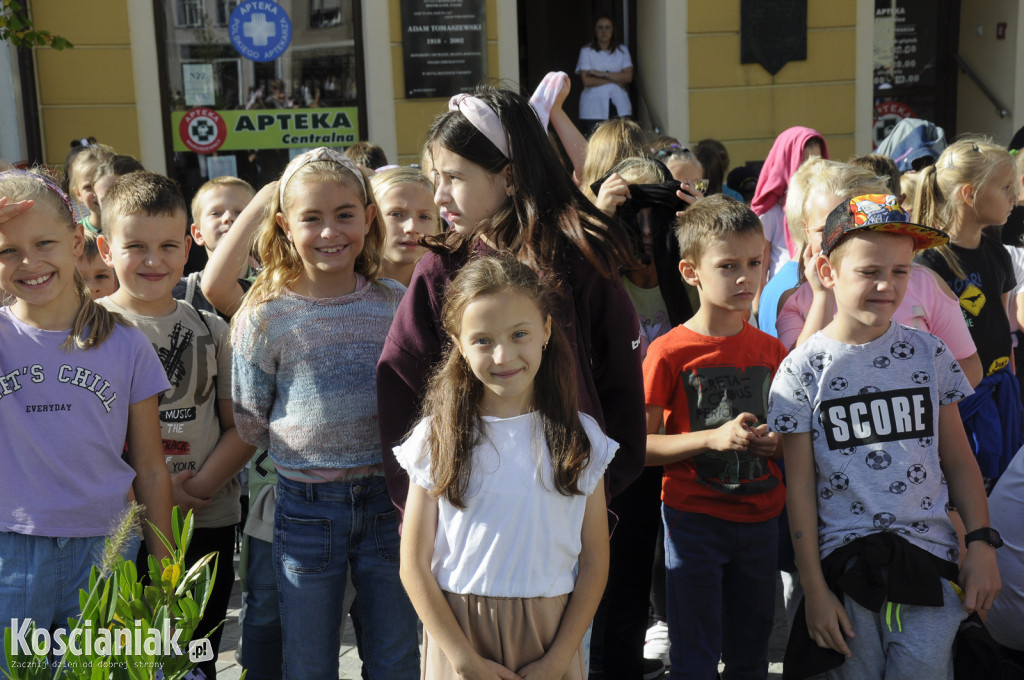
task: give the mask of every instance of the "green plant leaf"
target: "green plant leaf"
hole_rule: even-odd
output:
[[[184,555],[190,545],[193,536],[194,522],[193,510],[189,510],[185,516],[184,521],[184,525],[182,531],[182,538],[179,547]]]
[[[170,554],[175,554],[175,548],[170,539],[168,539],[152,522],[148,522],[151,528]],[[150,554],[150,560],[155,560],[154,556]],[[150,570],[152,575],[152,562],[150,562]],[[159,572],[158,570],[156,580],[159,581]],[[176,505],[174,509],[178,509]]]
[[[193,582],[199,578],[204,568],[213,560],[212,574],[215,574],[219,557],[217,553],[209,553],[201,558],[189,568],[184,577],[182,577],[175,592],[176,595],[181,596]]]

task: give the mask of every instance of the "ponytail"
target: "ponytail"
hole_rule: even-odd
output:
[[[64,351],[85,350],[97,347],[110,337],[117,324],[129,325],[127,321],[119,314],[110,311],[98,304],[92,297],[86,282],[77,269],[74,276],[75,289],[82,303],[71,331],[61,346]]]
[[[952,204],[946,200],[945,196],[938,184],[938,178],[935,164],[927,167],[918,173],[918,185],[913,208],[913,219],[917,222],[924,225],[947,231],[951,220]],[[966,279],[966,273],[958,257],[949,244],[947,243],[934,247],[935,251],[943,260],[957,279]]]

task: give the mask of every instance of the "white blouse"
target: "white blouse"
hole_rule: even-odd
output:
[[[615,83],[608,83],[598,86],[586,88],[580,93],[580,118],[590,120],[605,120],[609,118],[609,101],[614,103],[619,116],[628,116],[632,114],[632,107],[627,91],[622,85]],[[579,73],[585,70],[591,70],[611,72],[618,72],[633,66],[628,49],[625,45],[620,45],[614,52],[598,51],[588,46],[581,48],[575,72]]]
[[[473,455],[472,469],[463,511],[455,508],[441,496],[438,500],[439,514],[431,570],[443,591],[494,597],[553,597],[573,592],[575,581],[574,569],[582,549],[581,534],[587,498],[594,490],[619,445],[605,436],[594,419],[584,414],[579,415],[591,443],[591,459],[578,484],[584,495],[565,496],[554,489],[552,466],[540,416],[535,412],[511,418],[482,417],[484,433]],[[394,449],[398,461],[408,472],[411,482],[429,491],[434,488],[430,474],[430,462],[424,451],[429,422],[426,418],[416,425],[408,440]]]

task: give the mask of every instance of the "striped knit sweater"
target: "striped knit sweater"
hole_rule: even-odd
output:
[[[308,298],[289,292],[236,316],[232,333],[233,355],[232,380],[235,423],[240,436],[249,443],[268,451],[276,464],[291,469],[348,468],[381,463],[381,449],[377,419],[376,365],[392,320],[405,288],[398,283],[385,278],[340,298]]]

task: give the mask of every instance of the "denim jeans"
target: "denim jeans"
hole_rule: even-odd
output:
[[[416,680],[419,676],[419,656],[416,614],[399,579],[398,514],[390,500],[383,477],[371,477],[347,482],[303,483],[279,477],[274,532],[274,560],[279,588],[284,657],[284,678],[299,680],[338,680],[338,661],[346,572],[351,569],[352,582],[358,594],[364,656],[362,660],[371,680]]]
[[[274,680],[281,677],[282,657],[282,638],[279,599],[272,543],[248,536],[248,562],[246,576],[245,615],[242,625],[242,666],[247,669],[248,680]]]
[[[778,523],[775,518],[764,522],[742,523],[723,520],[699,513],[682,512],[662,504],[665,529],[668,623],[670,644],[670,680],[714,680],[720,658],[725,665],[722,680],[766,679],[768,670],[768,646],[774,617]]]
[[[79,589],[87,589],[91,567],[100,564],[103,554],[105,537],[61,538],[27,535],[11,532],[0,532],[0,638],[13,619],[32,619],[38,629],[53,630],[68,627],[68,619],[77,617],[80,613]],[[0,678],[7,669],[4,654],[0,652]]]

